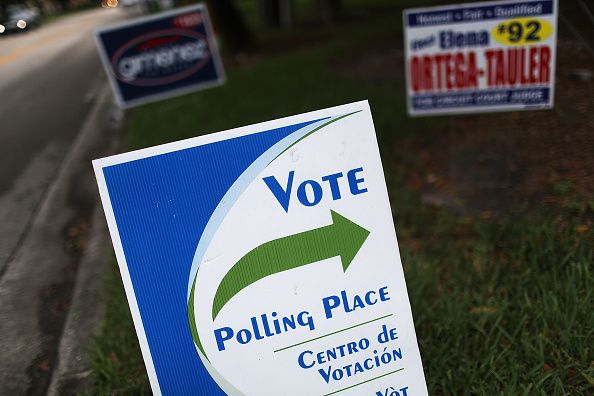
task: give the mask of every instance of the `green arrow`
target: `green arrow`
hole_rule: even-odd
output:
[[[331,210],[333,224],[270,241],[255,248],[240,259],[225,276],[219,286],[215,295],[212,312],[213,321],[225,304],[244,288],[261,279],[274,274],[303,266],[340,255],[343,268],[345,272],[368,236],[370,232],[346,218]]]

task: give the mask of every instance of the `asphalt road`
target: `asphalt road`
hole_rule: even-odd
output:
[[[94,97],[106,81],[94,43],[93,32],[97,27],[128,17],[122,10],[99,8],[63,17],[37,29],[9,35],[0,34],[0,220],[0,276],[13,255],[31,218],[55,176],[63,159],[74,141],[89,110]]]
[[[71,343],[65,343],[62,331],[66,320],[88,322],[87,311],[96,316],[97,304],[88,305],[71,315],[71,303],[81,305],[80,301],[72,301],[73,290],[77,290],[80,258],[85,252],[89,212],[95,204],[97,193],[92,174],[90,159],[105,156],[117,137],[116,112],[94,43],[93,29],[129,16],[120,10],[95,9],[65,17],[33,31],[8,36],[0,35],[0,351],[0,395],[46,395],[48,389],[53,389],[53,394],[66,394],[64,386],[72,387],[89,376],[80,351]],[[68,356],[77,356],[74,362]],[[64,361],[72,366],[64,367]]]

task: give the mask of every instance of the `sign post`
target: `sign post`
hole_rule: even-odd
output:
[[[427,394],[418,346],[370,109],[367,102],[360,102],[159,146],[93,161],[101,196],[132,314],[154,393],[206,395],[361,395],[414,396]]]
[[[496,1],[404,10],[404,17],[408,111],[411,116],[538,109],[551,109],[554,102],[554,88],[558,5],[556,0],[527,0],[523,1]]]
[[[119,106],[125,108],[192,92],[223,84],[225,77],[206,6],[199,4],[133,20],[100,29],[96,33],[96,40],[102,62]]]

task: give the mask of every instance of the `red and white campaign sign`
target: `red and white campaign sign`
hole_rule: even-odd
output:
[[[554,87],[558,0],[528,0],[524,1],[497,1],[404,10],[407,91],[409,115],[426,115],[552,108],[554,101]]]

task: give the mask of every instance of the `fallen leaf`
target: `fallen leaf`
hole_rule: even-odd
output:
[[[576,227],[576,231],[582,233],[588,231],[589,227],[587,226],[589,225],[583,224]]]
[[[120,361],[116,353],[112,351],[110,355],[111,361],[115,364],[119,363]]]
[[[481,306],[479,307],[475,307],[471,308],[470,312],[473,313],[493,313],[497,312],[497,309],[495,307],[485,306]]]
[[[46,359],[43,360],[37,364],[37,368],[45,372],[49,371],[49,361]]]

